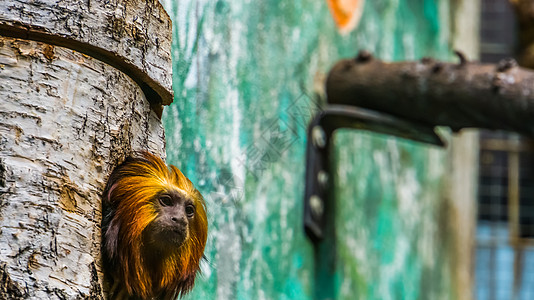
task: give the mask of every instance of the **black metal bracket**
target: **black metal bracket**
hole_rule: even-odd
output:
[[[325,109],[316,115],[309,125],[307,134],[306,177],[306,186],[304,200],[304,226],[307,236],[316,244],[324,238],[325,232],[327,210],[333,206],[328,193],[329,186],[333,186],[331,171],[329,167],[329,149],[333,133],[339,128],[349,128],[368,131],[390,135],[438,146],[444,146],[443,142],[435,132],[433,126],[405,120],[383,113],[347,105],[328,105]]]

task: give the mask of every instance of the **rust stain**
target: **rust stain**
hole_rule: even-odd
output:
[[[63,174],[56,178],[54,181],[56,181],[60,187],[59,207],[68,212],[76,212],[79,207],[77,198],[80,198],[80,193],[77,186],[72,182],[68,176]]]
[[[48,181],[52,181],[56,183],[57,190],[59,190],[59,195],[58,204],[60,208],[66,212],[71,213],[75,213],[79,215],[83,215],[87,218],[91,218],[86,215],[92,211],[88,205],[86,197],[87,191],[81,188],[76,184],[72,182],[68,176],[64,174],[58,174],[56,175],[48,173],[49,174],[44,174],[47,178]]]
[[[75,212],[77,207],[77,202],[75,197],[76,193],[76,192],[70,184],[65,184],[62,188],[60,194],[59,204],[62,209],[69,212]]]
[[[28,269],[32,269],[34,270],[38,268],[39,266],[38,260],[37,257],[40,254],[36,251],[34,251],[30,256],[28,259]]]
[[[341,33],[347,33],[351,31],[356,28],[360,19],[363,9],[364,0],[327,0],[327,2],[336,25]]]
[[[18,126],[13,125],[12,128],[16,129],[15,130],[15,141],[17,145],[20,144],[21,138],[23,132],[22,128],[21,128]]]
[[[14,299],[23,299],[28,296],[23,288],[21,287],[14,281],[10,278],[10,274],[7,270],[7,264],[3,262],[0,266],[0,291],[2,291],[2,296],[11,297]]]
[[[24,56],[33,58],[37,58],[39,56],[37,52],[33,47],[33,46],[30,42],[22,40],[16,40],[11,43],[11,48],[15,50],[20,56]]]
[[[55,55],[54,46],[47,44],[43,47],[43,53],[44,57],[50,61],[51,61],[54,59]]]

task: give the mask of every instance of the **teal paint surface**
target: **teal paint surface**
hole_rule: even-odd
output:
[[[440,221],[445,211],[442,196],[442,179],[445,168],[446,154],[437,148],[428,147],[412,142],[397,140],[377,135],[345,131],[336,135],[335,161],[337,161],[336,196],[338,205],[336,222],[338,247],[338,256],[336,270],[343,279],[339,284],[339,298],[350,299],[352,294],[360,295],[362,299],[444,299],[453,298],[446,236],[442,231]],[[361,178],[366,178],[363,184]]]
[[[448,1],[412,0],[367,0],[359,27],[349,35],[343,37],[337,32],[325,1],[179,1],[165,0],[164,4],[173,21],[173,73],[174,103],[165,109],[163,118],[167,137],[167,160],[181,169],[197,186],[207,200],[210,228],[206,253],[208,261],[202,265],[203,273],[186,299],[312,299],[322,285],[340,299],[446,299],[450,292],[445,249],[437,235],[441,193],[440,188],[445,156],[440,150],[370,134],[344,132],[337,135],[334,152],[337,163],[335,195],[340,208],[337,226],[337,248],[331,284],[316,282],[313,248],[304,235],[302,224],[306,130],[307,123],[320,105],[314,83],[323,77],[336,60],[355,55],[359,49],[367,49],[386,60],[416,59],[423,56],[448,57]]]

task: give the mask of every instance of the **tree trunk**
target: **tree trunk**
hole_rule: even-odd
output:
[[[170,21],[157,1],[124,1],[81,3],[76,1],[63,1],[64,6],[48,1],[6,1],[0,8],[0,64],[0,299],[104,299],[106,286],[101,271],[100,248],[101,194],[108,175],[118,163],[134,150],[145,149],[164,157],[164,132],[158,115],[161,104],[169,104],[173,96],[170,90]],[[131,34],[141,35],[144,40],[132,39]]]

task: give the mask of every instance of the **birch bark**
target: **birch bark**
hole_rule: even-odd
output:
[[[108,175],[116,165],[134,150],[148,150],[160,156],[165,156],[164,131],[158,114],[162,105],[172,102],[170,48],[170,20],[157,1],[47,1],[22,1],[8,0],[0,6],[0,299],[104,299],[106,290],[100,257],[101,193]]]
[[[127,76],[104,63],[71,50],[42,43],[8,38],[0,38],[0,189],[0,271],[0,298],[7,299],[72,299],[81,297],[102,298],[100,255],[101,192],[107,176],[115,165],[134,149],[147,149],[160,155],[164,155],[164,134],[162,126],[139,87]]]

